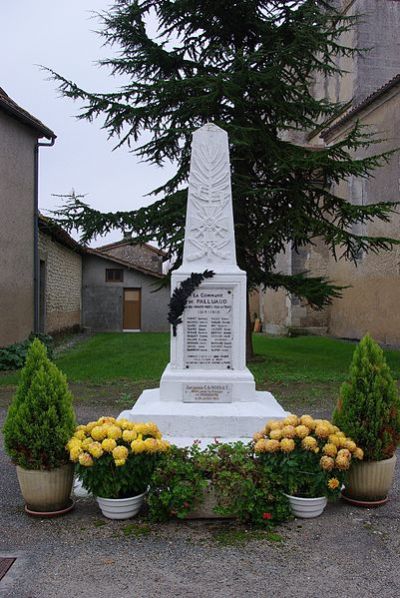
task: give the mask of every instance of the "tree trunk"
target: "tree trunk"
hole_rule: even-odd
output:
[[[252,327],[250,310],[249,297],[249,293],[247,293],[247,300],[246,311],[247,315],[246,330],[246,362],[250,361],[254,358],[254,354],[252,338]]]

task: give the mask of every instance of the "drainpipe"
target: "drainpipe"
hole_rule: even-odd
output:
[[[39,248],[39,228],[38,224],[39,208],[38,206],[39,202],[39,147],[50,147],[54,145],[56,137],[52,137],[49,143],[40,142],[36,142],[34,150],[34,333],[39,334],[40,304],[40,292],[39,283],[40,271]]]

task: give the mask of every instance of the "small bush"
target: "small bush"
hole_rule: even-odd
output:
[[[35,338],[37,338],[47,347],[47,355],[49,359],[53,360],[53,339],[50,335],[40,334],[36,335],[32,333],[29,338],[22,342],[13,344],[6,347],[0,348],[0,371],[19,369],[23,367],[25,363],[28,350]]]
[[[360,342],[355,350],[350,368],[348,381],[341,386],[339,399],[333,417],[333,421],[364,450],[365,461],[377,461],[389,458],[393,455],[400,441],[400,403],[396,383],[393,379],[381,348],[370,336],[366,335]]]
[[[75,428],[75,419],[72,403],[72,396],[68,390],[66,378],[54,364],[47,358],[46,347],[36,338],[30,346],[27,354],[26,363],[21,373],[21,378],[14,398],[8,411],[3,430],[6,450],[15,464],[27,469],[51,469],[68,462],[68,454],[65,447]]]

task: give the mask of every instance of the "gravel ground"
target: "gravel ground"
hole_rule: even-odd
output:
[[[39,520],[25,515],[14,468],[1,448],[0,459],[1,475],[0,494],[1,512],[0,557],[18,557],[15,563],[0,583],[0,595],[9,598],[52,598],[78,596],[89,598],[130,598],[141,596],[212,598],[240,598],[258,596],[316,598],[332,595],[348,598],[374,597],[393,598],[400,596],[400,526],[399,479],[398,475],[388,504],[378,509],[356,509],[339,502],[328,507],[322,516],[313,520],[295,520],[277,529],[278,537],[269,538],[264,534],[256,534],[227,522],[203,521],[150,525],[143,519],[120,522],[104,519],[93,499],[78,499],[75,510],[62,518]],[[78,419],[82,422],[107,413],[104,404],[86,403],[77,406]],[[116,415],[120,412],[114,404],[107,414]],[[4,418],[6,408],[0,408],[1,423]],[[238,538],[234,530],[242,532]]]

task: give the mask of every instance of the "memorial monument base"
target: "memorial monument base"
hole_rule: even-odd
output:
[[[166,439],[177,446],[189,446],[196,440],[200,441],[203,447],[214,442],[216,438],[220,442],[249,441],[255,432],[259,431],[269,419],[280,419],[286,417],[287,413],[282,408],[270,392],[255,391],[251,400],[233,401],[229,403],[207,403],[160,400],[160,388],[145,390],[131,410],[123,411],[118,418],[125,418],[131,421],[152,421],[156,423]]]

